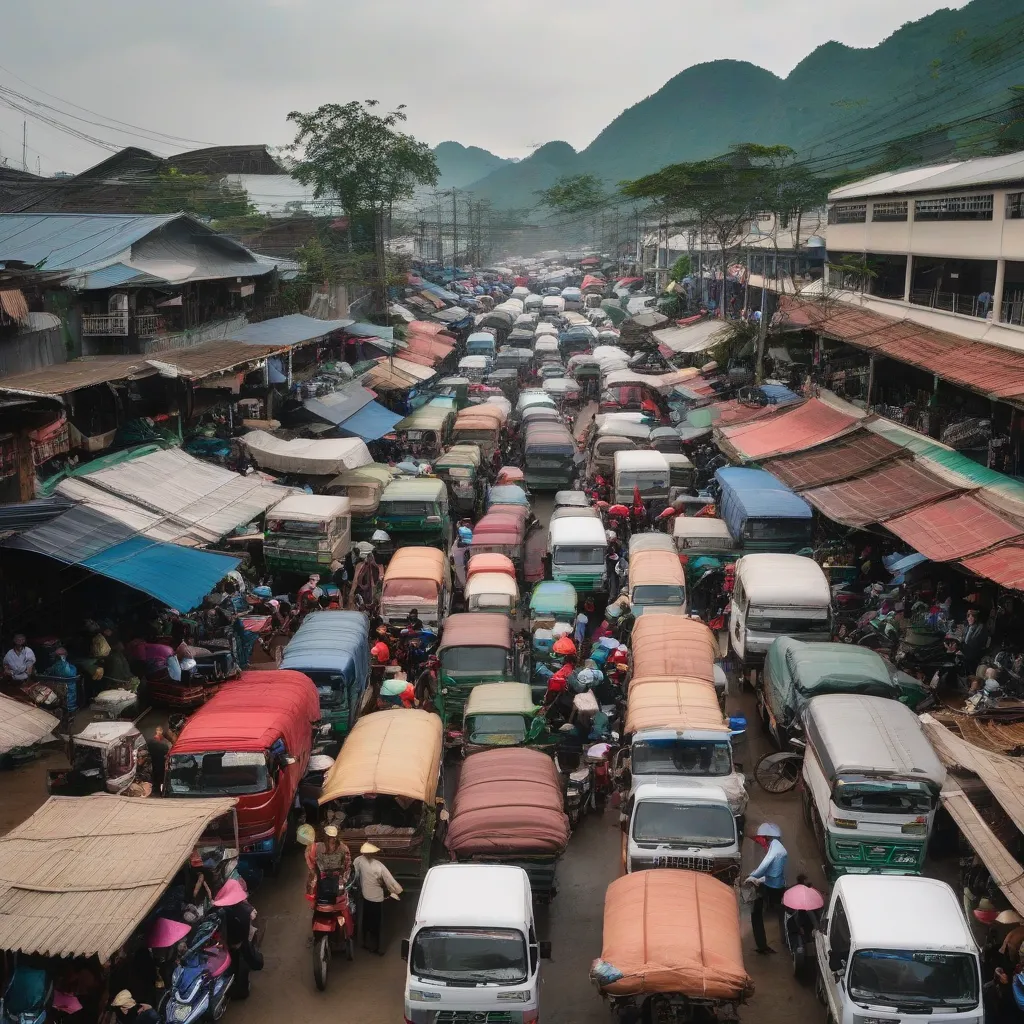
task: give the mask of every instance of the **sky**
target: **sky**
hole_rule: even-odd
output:
[[[724,5],[691,0],[307,0],[30,0],[6,5],[0,44],[0,161],[21,167],[23,123],[27,121],[27,169],[45,174],[80,171],[125,145],[136,145],[164,156],[203,145],[262,143],[285,146],[294,136],[287,113],[351,99],[378,99],[386,108],[407,104],[407,131],[432,145],[450,139],[520,159],[542,143],[560,138],[581,149],[612,119],[690,65],[720,58],[747,59],[783,77],[815,47],[832,39],[857,47],[874,46],[902,25],[944,6],[962,7],[965,0],[848,0],[843,4],[790,0],[732,0]],[[107,148],[82,140],[7,105],[10,101],[108,143]]]

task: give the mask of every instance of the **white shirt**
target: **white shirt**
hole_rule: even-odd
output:
[[[5,655],[3,661],[4,666],[11,674],[15,680],[27,680],[36,662],[36,657],[31,649],[25,645],[19,654],[13,647]]]
[[[383,902],[391,892],[399,894],[403,891],[402,886],[398,883],[380,860],[368,858],[361,854],[353,862],[353,867],[359,877],[362,897],[371,902]]]

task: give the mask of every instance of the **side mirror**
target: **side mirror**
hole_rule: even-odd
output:
[[[410,949],[410,944],[408,939],[402,939],[400,945],[400,950],[399,948],[400,958],[404,961],[408,961]]]
[[[841,950],[832,949],[829,954],[829,966],[832,971],[838,973],[844,969],[846,962],[846,954]]]
[[[552,955],[552,945],[550,941],[541,941],[539,944],[539,952],[541,959],[545,959],[550,960]]]
[[[294,756],[290,755],[286,755],[281,758],[282,765],[287,766],[291,766],[297,763],[298,759]]]

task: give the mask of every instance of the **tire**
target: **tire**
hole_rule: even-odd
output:
[[[313,949],[313,966],[314,980],[318,990],[323,991],[327,988],[328,970],[330,958],[330,948],[329,935],[325,933],[318,935],[314,942]]]
[[[816,977],[815,986],[815,993],[819,1001],[824,1007],[828,1008],[828,1002],[824,986],[824,982],[819,971]]]
[[[806,784],[799,786],[801,797],[801,803],[804,822],[808,828],[812,828],[812,809],[810,792]]]
[[[345,942],[345,951],[346,959],[350,962],[354,961],[355,957],[355,949],[354,938],[347,936]]]
[[[251,978],[249,965],[241,958],[236,971],[234,982],[231,989],[231,995],[233,999],[242,1000],[246,999],[250,995],[251,987]]]

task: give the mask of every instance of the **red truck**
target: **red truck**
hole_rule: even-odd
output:
[[[316,687],[306,675],[291,670],[248,671],[237,681],[222,685],[216,695],[190,717],[171,748],[166,769],[164,795],[173,798],[235,796],[242,858],[246,868],[276,868],[296,824],[295,796],[309,761],[315,729],[321,715]]]

